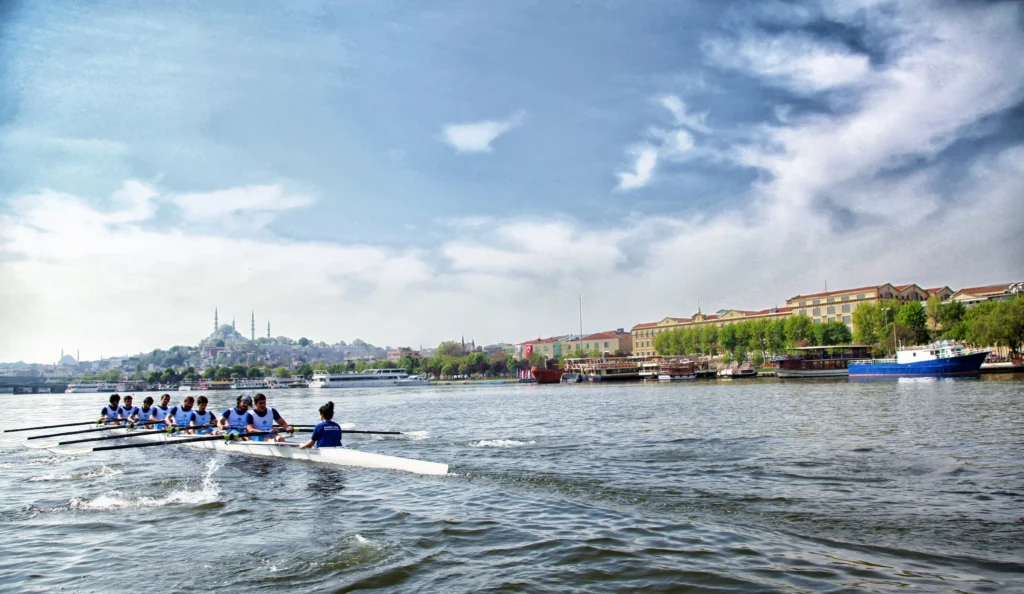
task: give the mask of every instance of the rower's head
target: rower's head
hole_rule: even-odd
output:
[[[147,395],[143,401],[143,408],[148,410],[148,409],[152,407],[154,401],[153,397]]]
[[[261,414],[265,412],[267,407],[266,400],[266,396],[261,393],[256,393],[254,400],[254,406],[255,410]]]
[[[120,395],[119,395],[115,393],[111,395],[109,399],[109,403],[114,406],[116,406],[120,401]]]
[[[191,409],[195,401],[193,396],[189,395],[184,399],[182,408],[187,411]]]
[[[319,408],[319,412],[322,420],[327,421],[332,420],[334,412],[334,405],[332,401],[330,401]]]
[[[161,395],[160,404],[162,407],[166,407],[169,403],[171,399],[170,395],[165,393],[166,394]]]
[[[123,400],[125,408],[126,407],[130,407],[132,404],[133,400],[133,396],[131,395],[126,395]]]
[[[237,409],[241,412],[247,411],[252,404],[252,398],[247,395],[241,395],[238,400]]]
[[[205,412],[206,407],[208,403],[208,400],[206,396],[200,396],[197,400],[197,408],[199,412]]]

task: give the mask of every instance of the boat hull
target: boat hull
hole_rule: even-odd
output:
[[[311,382],[308,387],[316,389],[333,389],[356,388],[389,387],[409,387],[428,386],[432,384],[427,380],[397,379],[395,380],[359,380],[343,382]]]
[[[448,471],[448,464],[410,459],[356,450],[343,447],[335,448],[323,448],[299,449],[296,444],[279,444],[268,442],[256,442],[213,440],[210,441],[190,442],[179,444],[194,448],[272,458],[283,458],[342,466],[396,470],[428,475],[445,475]],[[157,434],[133,437],[132,439],[151,441],[173,441],[192,438],[196,436],[175,437]],[[128,433],[124,429],[114,431]]]
[[[559,369],[549,369],[547,368],[531,367],[531,373],[538,384],[551,384],[560,382],[565,370]]]
[[[849,375],[851,379],[862,378],[887,377],[947,377],[971,375],[979,375],[981,366],[988,354],[987,350],[960,356],[908,363],[887,362],[883,363],[849,363]]]
[[[776,369],[776,376],[780,378],[809,378],[832,377],[845,377],[849,376],[849,370],[845,368],[841,369],[785,369],[780,367]]]
[[[695,374],[662,374],[657,377],[658,381],[663,382],[688,381],[697,379],[697,375]]]

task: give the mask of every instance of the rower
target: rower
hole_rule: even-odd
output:
[[[195,401],[194,397],[190,395],[185,397],[182,405],[170,408],[166,416],[169,425],[183,428],[188,426],[192,423],[193,417],[193,412],[192,408]],[[185,430],[186,433],[191,433],[191,430]]]
[[[151,396],[148,396],[144,399],[142,408],[136,408],[137,412],[137,420],[140,424],[150,421],[154,410],[153,404],[154,400]],[[143,427],[146,428],[150,428],[152,424],[148,424]]]
[[[299,446],[303,450],[314,446],[318,448],[331,447],[342,447],[342,438],[341,427],[332,420],[334,412],[334,405],[332,400],[319,408],[321,423],[315,426],[311,437],[309,441]]]
[[[287,431],[291,429],[285,420],[279,414],[275,409],[267,407],[265,394],[259,393],[255,397],[253,410],[246,414],[246,431],[251,432],[271,432],[275,435],[253,436],[251,439],[258,442],[268,440],[282,442],[286,441],[283,436],[277,435],[277,431],[274,427],[275,422]]]
[[[230,408],[224,411],[219,422],[222,429],[233,433],[244,433],[246,428],[246,422],[245,418],[249,409],[252,404],[252,397],[242,394],[236,398],[236,407]]]
[[[131,422],[133,417],[137,417],[138,407],[133,406],[133,395],[128,395],[124,397],[123,402],[119,410],[119,417],[122,421],[122,423]]]
[[[198,427],[194,432],[198,434],[212,434],[216,430],[217,418],[213,412],[205,410],[208,404],[208,400],[206,396],[200,396],[197,400],[197,408],[193,414],[192,419],[192,425]]]
[[[117,393],[110,395],[109,404],[101,409],[101,417],[99,422],[105,424],[116,424],[119,420],[119,413],[120,409],[119,405],[120,397]]]
[[[159,421],[161,422],[154,425],[152,429],[164,429],[166,425],[163,422],[166,418],[169,412],[170,395],[165,393],[161,397],[159,405],[153,407],[152,412],[152,420]]]

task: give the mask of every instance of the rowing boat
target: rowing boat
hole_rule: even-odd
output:
[[[245,454],[264,457],[306,460],[311,462],[343,466],[396,470],[428,475],[445,475],[448,471],[448,464],[417,460],[367,452],[342,447],[332,448],[324,448],[298,449],[297,444],[287,443],[213,440],[209,441],[184,441],[178,445],[238,454]],[[197,437],[193,435],[179,436],[157,434],[153,435],[137,435],[132,438],[138,440],[173,442]],[[55,453],[77,454],[76,450],[55,450]],[[127,434],[130,430],[116,429],[111,432]],[[79,451],[90,451],[91,447]]]

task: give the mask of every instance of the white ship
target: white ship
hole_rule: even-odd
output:
[[[247,379],[239,379],[232,382],[231,389],[247,390],[268,389],[271,387],[269,382],[263,378],[249,378]]]
[[[355,388],[378,387],[405,387],[430,385],[429,381],[421,376],[410,376],[405,369],[373,369],[360,373],[330,373],[326,371],[315,371],[309,383],[309,388]]]
[[[116,384],[104,382],[92,381],[80,381],[69,384],[64,393],[111,393],[115,392],[117,388]]]

